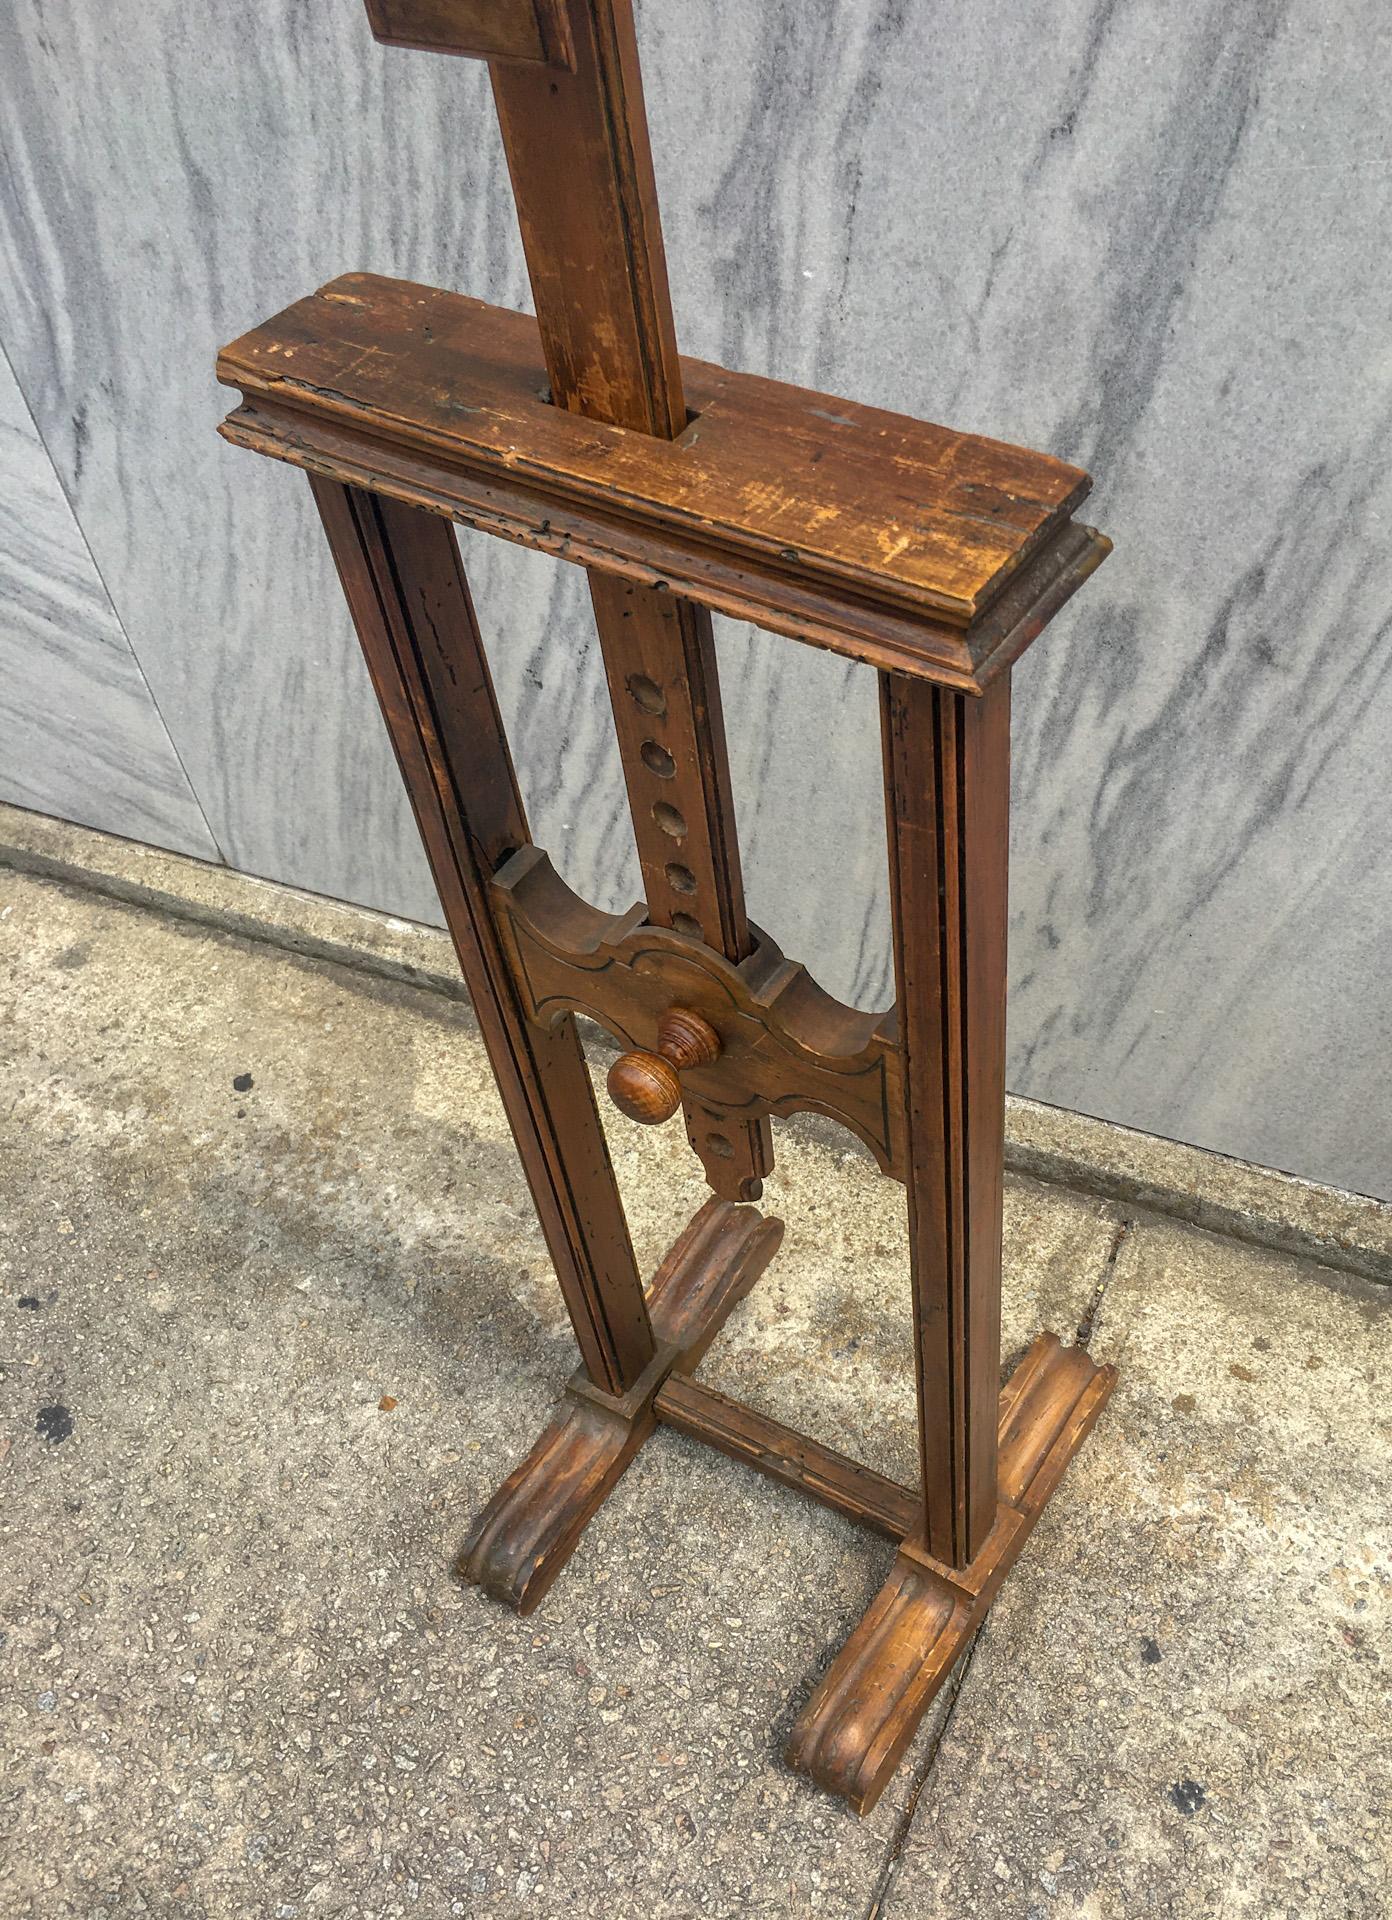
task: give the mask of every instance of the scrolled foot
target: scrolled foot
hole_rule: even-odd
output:
[[[933,1560],[915,1538],[906,1539],[883,1586],[833,1662],[793,1729],[787,1751],[788,1763],[844,1797],[861,1815],[873,1807],[906,1750],[927,1708],[969,1642],[1073,1455],[1090,1430],[1115,1382],[1115,1369],[1097,1366],[1081,1347],[1063,1347],[1053,1334],[1039,1334],[1002,1394],[999,1433],[999,1502],[996,1522],[973,1561],[958,1569]]]
[[[786,1750],[789,1764],[847,1800],[860,1815],[871,1810],[897,1766],[924,1713],[974,1627],[972,1603],[900,1553],[889,1576],[797,1722]]]
[[[584,1376],[572,1382],[554,1417],[528,1455],[499,1488],[472,1526],[457,1559],[459,1575],[525,1615],[538,1605],[575,1548],[584,1529],[654,1427],[653,1399],[668,1373],[693,1369],[728,1315],[765,1268],[782,1238],[782,1222],[762,1216],[755,1208],[712,1199],[698,1212],[663,1260],[647,1293],[657,1351],[648,1369],[621,1400],[598,1392]]]
[[[530,1453],[499,1488],[475,1522],[461,1550],[457,1564],[460,1575],[524,1615],[536,1608],[569,1558],[583,1530],[651,1430],[652,1418],[627,1423],[582,1400],[566,1398]]]

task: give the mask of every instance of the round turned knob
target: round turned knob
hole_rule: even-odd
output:
[[[667,1059],[653,1052],[639,1050],[623,1054],[612,1066],[607,1079],[608,1091],[615,1105],[629,1118],[642,1124],[656,1124],[670,1119],[681,1105],[681,1087],[676,1071]]]
[[[719,1033],[699,1014],[688,1009],[673,1007],[661,1016],[658,1024],[657,1051],[636,1050],[620,1056],[606,1077],[609,1094],[620,1111],[640,1124],[657,1124],[671,1118],[681,1105],[680,1071],[711,1063],[720,1056],[721,1044]]]

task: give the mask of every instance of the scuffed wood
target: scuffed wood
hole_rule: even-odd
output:
[[[915,1526],[920,1504],[913,1492],[819,1442],[696,1381],[672,1375],[658,1391],[654,1405],[658,1420],[748,1465],[763,1474],[899,1542]]]
[[[456,540],[439,518],[316,479],[315,498],[411,803],[541,1225],[584,1359],[595,1379],[616,1391],[625,1390],[652,1360],[653,1336],[587,1068],[573,1022],[555,1022],[545,1029],[528,1019],[513,982],[491,901],[490,878],[500,861],[529,841],[528,829]]]
[[[380,40],[488,58],[538,320],[455,295],[361,274],[335,281],[225,350],[218,376],[244,395],[224,437],[309,471],[585,1361],[540,1440],[480,1514],[459,1559],[462,1574],[525,1613],[540,1602],[608,1492],[660,1420],[900,1541],[892,1573],[793,1730],[790,1759],[863,1811],[873,1804],[1111,1388],[1112,1372],[1042,1334],[1002,1394],[998,1378],[1010,665],[1105,556],[1109,543],[1071,518],[1091,482],[1057,459],[678,358],[629,0],[366,0]],[[683,1106],[689,1138],[718,1194],[753,1199],[771,1162],[771,1116],[811,1107],[853,1129],[908,1190],[922,1485],[914,1492],[688,1377],[780,1242],[782,1224],[722,1197],[701,1209],[642,1292],[572,1014],[592,1012],[631,1049],[609,1080],[625,1112],[654,1122]],[[747,920],[709,615],[714,608],[880,668],[898,1007],[882,1017],[837,1004]],[[648,900],[627,915],[603,915],[570,893],[529,838],[450,521],[477,527],[587,567]]]
[[[887,1580],[844,1645],[795,1725],[788,1746],[789,1763],[848,1800],[861,1815],[873,1808],[922,1720],[922,1716],[973,1636],[1075,1452],[1095,1422],[1116,1381],[1113,1367],[1096,1365],[1080,1347],[1062,1348],[1055,1335],[1040,1334],[1017,1370],[1015,1390],[1002,1395],[1000,1500],[993,1525],[971,1564],[957,1569],[939,1562],[914,1535],[904,1541]]]
[[[1010,682],[1005,675],[978,701],[898,675],[883,675],[881,707],[899,1036],[922,1476],[931,1549],[943,1561],[962,1566],[975,1557],[995,1515],[1005,1081]]]
[[[660,1056],[662,1023],[676,1004],[693,1010],[709,1025],[720,1045],[711,1058],[684,1057],[680,1080],[689,1108],[709,1118],[707,1129],[694,1142],[718,1191],[727,1160],[720,1155],[721,1129],[733,1119],[752,1125],[799,1111],[815,1111],[837,1121],[866,1143],[885,1172],[904,1177],[904,1113],[896,1015],[866,1013],[833,999],[801,965],[787,961],[771,938],[758,931],[750,958],[734,965],[696,940],[649,924],[641,904],[622,915],[607,915],[574,895],[539,848],[522,848],[494,877],[493,901],[517,989],[532,1021],[545,1027],[581,1010],[607,1029],[627,1049]]]
[[[524,1614],[535,1609],[574,1550],[585,1527],[655,1426],[654,1398],[665,1378],[695,1368],[727,1317],[767,1265],[781,1241],[783,1224],[749,1206],[735,1206],[714,1197],[699,1211],[663,1259],[646,1298],[658,1346],[645,1372],[623,1395],[606,1394],[583,1374],[573,1380],[556,1414],[531,1451],[496,1492],[471,1529],[457,1560],[460,1575]]]
[[[561,410],[657,443],[670,442],[685,426],[686,410],[630,0],[555,0],[564,12],[573,72],[494,66],[492,83],[532,288],[553,416]],[[711,618],[707,608],[647,584],[595,570],[588,582],[611,700],[649,916],[656,925],[684,926],[734,962],[750,947]],[[729,1132],[732,1180],[716,1190],[755,1200],[773,1160],[768,1125],[735,1123]],[[659,820],[658,808],[681,823],[678,846]],[[704,1131],[698,1113],[687,1108],[693,1145]]]
[[[465,297],[363,275],[347,275],[225,349],[218,375],[247,399],[223,426],[225,438],[350,482],[397,495],[500,535],[869,662],[976,692],[1025,646],[1110,550],[1105,538],[1069,519],[1091,484],[1082,471],[1038,454],[776,383],[683,359],[684,395],[696,417],[675,440],[583,418],[549,403],[548,376],[534,320]],[[633,718],[615,693],[621,723]]]

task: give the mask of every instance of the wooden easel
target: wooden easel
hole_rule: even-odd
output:
[[[672,1425],[887,1534],[899,1544],[893,1571],[795,1724],[788,1759],[864,1811],[874,1803],[1112,1387],[1113,1370],[1041,1333],[1002,1391],[999,1372],[1011,664],[1110,550],[1103,536],[1070,520],[1089,478],[1050,458],[677,357],[629,0],[366,0],[380,41],[488,59],[522,230],[538,320],[436,290],[355,274],[333,282],[225,350],[217,373],[243,394],[224,437],[306,469],[393,742],[583,1359],[549,1427],[479,1516],[460,1558],[463,1574],[524,1613],[540,1602],[596,1509],[657,1423]],[[783,1226],[751,1206],[772,1163],[770,1116],[811,1108],[848,1126],[908,1193],[922,1485],[906,1489],[704,1386],[691,1375],[722,1323],[777,1250]],[[871,664],[880,682],[898,1007],[882,1018],[839,1005],[752,925],[745,912],[709,609]],[[577,899],[530,840],[451,521],[490,531],[586,567],[648,900],[622,917]],[[609,1074],[609,1094],[635,1120],[664,1121],[679,1110],[713,1193],[643,1290],[573,1017],[590,1014],[629,1048]]]

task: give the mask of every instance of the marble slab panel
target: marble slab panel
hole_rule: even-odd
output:
[[[1375,0],[1198,0],[1182,17],[1136,0],[768,0],[640,0],[639,24],[681,339],[687,351],[1028,444],[1093,467],[1115,557],[1018,670],[1011,1083],[1019,1091],[1382,1195],[1392,1195],[1387,932],[1392,895],[1386,772],[1392,715],[1387,479],[1392,261],[1385,246],[1392,36]],[[368,267],[525,305],[525,281],[484,72],[471,63],[375,48],[354,0],[319,10],[238,0],[196,18],[172,1],[16,0],[0,22],[0,98],[10,167],[0,178],[0,334],[216,836],[233,864],[401,912],[435,914],[431,888],[301,482],[216,442],[215,345],[337,272]],[[875,706],[869,675],[731,626],[719,641],[752,913],[836,991],[875,1005],[890,991]],[[469,558],[536,831],[574,882],[608,905],[632,896],[634,864],[584,597],[577,577],[492,543]]]
[[[1389,555],[1392,262],[1385,247],[1392,36],[1380,7],[1213,2],[1173,14],[1143,5],[880,5],[680,9],[651,0],[642,15],[655,125],[700,130],[657,145],[684,337],[691,350],[1045,449],[1096,472],[1095,517],[1116,540],[1116,554],[1017,672],[1010,1084],[1022,1092],[1385,1196],[1392,1192],[1392,1102],[1385,1067],[1392,1030],[1392,807],[1392,559]],[[837,772],[836,878],[853,889],[844,938],[865,991],[885,939],[872,783]],[[792,671],[758,700],[814,764],[843,717],[837,706],[793,706]]]
[[[487,273],[490,250],[507,262],[508,229],[486,210],[503,195],[475,190],[502,161],[496,138],[484,151],[484,71],[449,62],[449,87],[424,56],[399,55],[391,64],[373,46],[359,5],[305,9],[241,4],[194,12],[168,1],[88,7],[82,0],[8,7],[0,21],[0,101],[10,170],[0,188],[0,333],[220,844],[231,864],[303,886],[425,916],[438,910],[395,769],[302,478],[246,457],[219,442],[228,395],[214,384],[216,349],[252,322],[352,263],[387,257],[418,277],[487,277],[521,291],[520,268]]]
[[[218,859],[217,849],[9,367],[0,353],[0,797],[7,802],[206,859]]]

